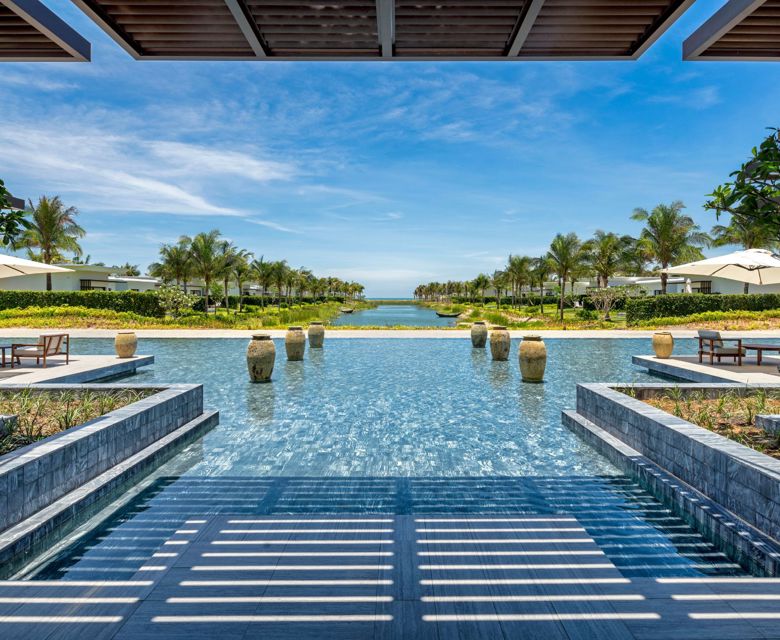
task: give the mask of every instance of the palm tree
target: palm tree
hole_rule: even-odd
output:
[[[667,205],[659,204],[650,212],[640,208],[635,209],[631,219],[645,222],[645,226],[640,235],[640,240],[650,258],[661,267],[661,294],[667,293],[668,274],[664,270],[674,263],[695,261],[704,257],[699,247],[709,245],[711,241],[708,235],[700,230],[691,217],[683,214],[684,204],[679,200]]]
[[[284,289],[288,276],[289,268],[286,260],[278,261],[273,263],[272,272],[272,281],[275,285],[278,298],[278,308],[281,308],[281,301]]]
[[[254,276],[261,288],[261,307],[265,307],[265,294],[273,282],[274,275],[273,268],[273,263],[264,260],[264,256],[261,256],[259,260],[255,260],[251,263],[251,267],[254,273]]]
[[[626,252],[634,240],[629,236],[619,236],[614,233],[597,230],[593,238],[585,243],[584,248],[587,253],[587,259],[596,276],[596,283],[599,288],[608,286],[610,278],[616,274],[626,262]]]
[[[64,260],[62,252],[72,252],[78,257],[83,253],[77,239],[84,237],[86,232],[74,221],[79,211],[74,207],[66,207],[58,196],[51,198],[43,195],[35,206],[29,200],[28,209],[30,217],[30,226],[24,233],[22,237],[22,244],[28,248],[28,252],[47,264]],[[51,274],[46,274],[46,291],[52,291]],[[36,256],[32,251],[33,247],[40,250]]]
[[[564,235],[559,233],[554,237],[547,255],[554,270],[557,275],[560,286],[560,293],[559,310],[561,323],[564,318],[564,300],[566,283],[581,266],[584,258],[583,246],[576,234],[572,233]]]
[[[543,256],[533,260],[530,273],[531,279],[539,283],[540,305],[540,311],[541,315],[544,315],[544,286],[551,270],[548,256]]]
[[[202,232],[196,235],[190,242],[190,254],[194,273],[204,281],[204,302],[207,311],[212,280],[220,275],[223,262],[223,243],[220,239],[220,232],[215,229],[209,232]]]
[[[118,275],[122,275],[132,277],[140,276],[140,270],[138,265],[134,265],[128,262],[118,267]]]
[[[501,298],[508,281],[506,271],[496,270],[491,277],[491,284],[493,287],[496,294],[497,310],[500,310],[501,306]]]
[[[505,271],[509,279],[512,295],[512,302],[513,306],[517,306],[516,299],[516,295],[519,291],[520,301],[522,305],[523,287],[528,281],[530,276],[529,272],[531,265],[531,258],[524,256],[509,255],[507,267]]]
[[[243,285],[251,278],[254,273],[249,261],[250,254],[247,253],[238,259],[233,266],[233,275],[239,292],[238,313],[242,312],[243,308]]]
[[[475,291],[479,291],[481,295],[482,306],[484,307],[485,297],[485,291],[490,285],[490,279],[486,274],[480,274],[472,281],[472,285]]]
[[[164,244],[159,249],[160,261],[150,264],[148,272],[153,276],[161,279],[165,282],[175,281],[178,286],[183,286],[183,292],[187,294],[187,284],[193,268],[191,259],[190,246],[191,241],[187,236],[182,236],[176,245]]]

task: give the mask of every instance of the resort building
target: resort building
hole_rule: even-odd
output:
[[[55,265],[72,270],[70,272],[56,273],[51,274],[52,290],[61,291],[84,291],[91,290],[114,291],[148,291],[156,289],[160,284],[159,280],[148,276],[138,277],[122,276],[116,275],[117,268],[96,265],[63,263]],[[33,291],[46,291],[46,274],[33,274],[0,279],[0,290]]]

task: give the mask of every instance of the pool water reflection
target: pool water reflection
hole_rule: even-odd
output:
[[[492,362],[486,350],[473,350],[466,339],[330,339],[322,351],[308,351],[304,362],[289,363],[278,357],[273,384],[249,384],[244,359],[246,340],[142,340],[140,352],[156,354],[155,368],[135,375],[134,382],[204,382],[207,405],[221,410],[220,425],[151,475],[143,489],[105,522],[47,565],[39,577],[80,579],[114,566],[113,578],[122,579],[151,559],[153,552],[187,521],[197,517],[375,513],[402,516],[426,514],[513,514],[566,515],[573,517],[623,575],[687,575],[740,572],[736,567],[665,507],[561,425],[560,410],[573,404],[576,381],[628,381],[657,380],[630,366],[630,355],[648,350],[646,340],[548,340],[549,365],[545,384],[523,385],[518,374],[516,341],[509,362]],[[78,341],[78,352],[106,352],[109,341]]]

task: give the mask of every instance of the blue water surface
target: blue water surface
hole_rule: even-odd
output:
[[[414,304],[407,305],[379,305],[372,309],[368,309],[347,314],[343,313],[329,323],[336,326],[383,326],[387,327],[398,326],[427,327],[454,327],[457,319],[451,318],[439,318],[432,309]]]

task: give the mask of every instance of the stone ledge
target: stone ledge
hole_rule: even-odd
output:
[[[0,457],[0,532],[22,521],[163,437],[203,414],[203,385],[59,385],[45,384],[29,388],[37,393],[53,390],[69,390],[154,389],[160,392],[88,422],[17,450]],[[0,389],[18,390],[26,387],[18,385],[0,385]]]
[[[78,522],[79,515],[92,506],[108,498],[117,490],[136,483],[145,475],[178,453],[182,447],[192,442],[217,425],[219,421],[218,411],[207,411],[199,416],[71,492],[63,496],[35,514],[0,534],[0,579],[6,579],[19,570],[34,556],[45,551],[55,542],[70,531]]]
[[[661,388],[670,388],[675,385],[654,385],[578,384],[577,389],[577,413],[650,460],[669,473],[692,487],[774,540],[780,540],[780,461],[681,419],[616,390],[617,386],[630,388],[639,395],[646,392],[658,393]],[[768,385],[715,385],[716,390],[737,389],[743,392]],[[713,385],[678,385],[682,390],[713,390]]]
[[[643,455],[574,411],[567,410],[562,413],[563,424],[569,429],[607,458],[623,472],[635,478],[657,498],[672,508],[673,512],[693,526],[720,550],[753,573],[775,576],[780,575],[780,545],[757,529],[752,527],[694,488],[673,476]]]

